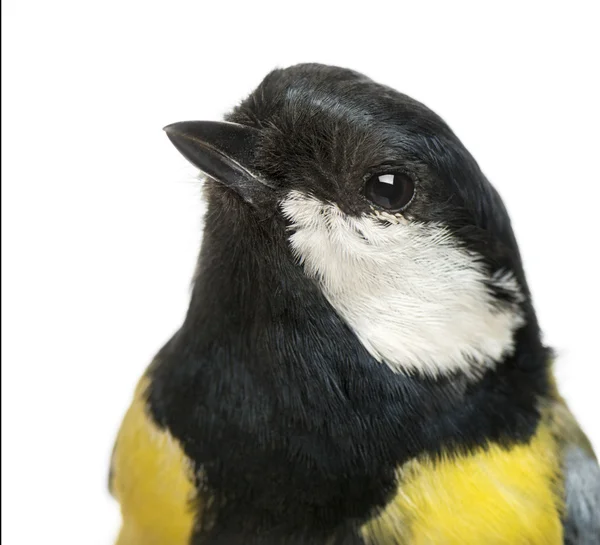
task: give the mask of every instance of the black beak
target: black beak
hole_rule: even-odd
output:
[[[163,128],[172,143],[185,158],[210,177],[235,191],[248,202],[253,202],[258,192],[264,192],[265,187],[273,187],[250,169],[255,156],[259,133],[257,129],[230,122],[196,121],[174,123]]]

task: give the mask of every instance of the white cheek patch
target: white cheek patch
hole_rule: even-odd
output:
[[[490,282],[514,294],[516,300],[522,300],[518,284],[512,273],[504,272],[490,279],[477,256],[460,247],[443,226],[412,223],[405,220],[385,225],[370,215],[356,218],[345,215],[337,206],[292,190],[281,204],[283,212],[291,224],[290,245],[308,275],[317,280],[328,301],[352,329],[370,354],[397,371],[415,371],[434,376],[459,370],[475,376],[514,350],[513,334],[524,322],[517,304],[497,305],[489,291]]]

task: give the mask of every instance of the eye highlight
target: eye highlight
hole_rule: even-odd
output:
[[[400,211],[406,207],[411,201],[415,193],[415,186],[414,182],[410,176],[401,172],[386,173],[374,175],[367,180],[364,191],[365,197],[374,204],[384,209],[391,211]]]

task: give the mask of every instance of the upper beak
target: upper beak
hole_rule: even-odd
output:
[[[164,129],[171,141],[184,157],[210,177],[234,190],[248,202],[252,202],[258,191],[264,191],[264,186],[272,187],[251,170],[256,151],[259,133],[257,129],[234,123],[226,122],[200,121],[188,121],[168,125]]]

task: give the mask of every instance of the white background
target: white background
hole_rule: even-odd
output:
[[[170,144],[160,128],[172,121],[219,118],[275,67],[310,61],[350,66],[423,101],[447,120],[503,195],[511,213],[547,342],[558,349],[560,386],[595,445],[600,450],[598,383],[600,377],[598,259],[600,86],[598,82],[598,15],[591,2],[471,2],[261,2],[43,1],[7,0],[2,5],[3,106],[2,223],[3,298],[2,397],[3,544],[109,544],[117,531],[118,512],[105,487],[111,445],[138,376],[183,319],[201,232],[201,205],[195,172]]]

